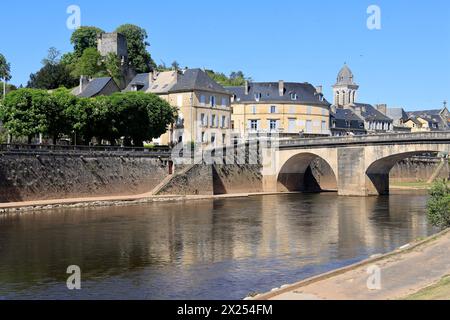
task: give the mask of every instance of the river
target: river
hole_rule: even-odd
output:
[[[55,210],[32,213],[0,215],[0,299],[241,299],[251,292],[266,292],[273,288],[357,262],[375,254],[388,252],[418,238],[430,235],[437,231],[426,223],[425,209],[427,197],[426,193],[396,192],[390,196],[365,198],[339,197],[335,193],[261,196],[187,202],[164,202],[135,206]],[[66,285],[67,267],[75,264],[81,268],[81,290],[69,291]]]

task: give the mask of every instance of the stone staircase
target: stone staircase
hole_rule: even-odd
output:
[[[193,165],[189,165],[182,170],[166,177],[166,178],[152,190],[151,195],[155,196],[159,194],[168,184],[172,182],[172,180],[179,176],[185,175],[187,173],[194,168],[197,164],[191,164]]]

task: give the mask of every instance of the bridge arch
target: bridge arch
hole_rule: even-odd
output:
[[[366,162],[368,164],[365,171],[366,177],[366,186],[369,195],[385,195],[389,194],[389,176],[390,172],[397,163],[403,160],[416,156],[432,153],[448,153],[449,149],[449,144],[430,144],[428,145],[416,145],[414,146],[410,145],[396,146],[394,151],[392,149],[390,154],[384,154],[373,158]],[[375,154],[380,154],[379,152],[375,152]]]
[[[293,155],[282,165],[277,175],[277,188],[279,192],[293,192],[297,191],[308,192],[318,192],[326,190],[337,190],[337,177],[332,165],[320,155],[310,152],[302,152]]]

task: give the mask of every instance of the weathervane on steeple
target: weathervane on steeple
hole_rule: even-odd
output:
[[[448,101],[444,100],[443,104],[444,106],[444,110],[447,106],[447,102]]]

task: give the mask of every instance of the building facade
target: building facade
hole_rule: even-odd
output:
[[[231,94],[220,85],[214,81],[202,69],[188,69],[180,71],[173,71],[138,74],[128,85],[125,91],[141,91],[149,93],[154,93],[178,109],[178,119],[168,130],[164,135],[154,142],[163,145],[172,145],[184,142],[193,142],[197,144],[212,146],[218,146],[229,143],[230,139],[231,119],[231,109],[230,102]]]
[[[259,135],[275,133],[283,137],[314,136],[328,136],[330,132],[329,124],[330,114],[330,104],[325,100],[320,87],[316,88],[308,83],[293,83],[281,81],[277,82],[247,82],[243,87],[229,87],[225,88],[232,93],[232,128],[239,134],[241,139],[250,139]]]

